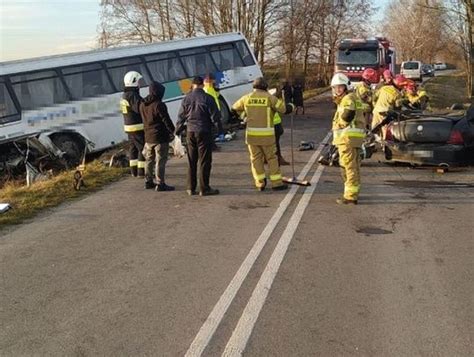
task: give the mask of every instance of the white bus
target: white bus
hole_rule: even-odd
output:
[[[3,146],[26,137],[36,136],[44,145],[53,149],[59,149],[70,157],[80,157],[86,142],[92,143],[90,151],[98,151],[124,141],[126,137],[123,128],[123,118],[119,110],[119,104],[123,88],[123,78],[126,72],[136,70],[144,76],[145,82],[158,81],[166,87],[164,99],[168,106],[171,118],[176,122],[181,100],[190,89],[192,77],[199,75],[214,74],[222,96],[231,104],[251,89],[251,81],[263,75],[244,36],[239,33],[225,34],[134,46],[114,48],[0,63],[0,153]],[[149,88],[141,88],[141,96],[146,96]]]

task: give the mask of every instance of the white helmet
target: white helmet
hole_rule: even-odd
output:
[[[348,88],[349,88],[350,82],[349,78],[344,74],[342,73],[335,73],[331,81],[331,87],[333,87],[339,85],[344,85]]]
[[[130,71],[126,73],[124,77],[124,85],[127,87],[138,87],[139,80],[142,78],[143,78],[141,74],[135,71]]]

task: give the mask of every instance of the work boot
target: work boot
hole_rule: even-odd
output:
[[[280,155],[279,157],[278,155],[278,160],[279,166],[287,166],[291,164],[288,162]]]
[[[156,191],[162,192],[169,191],[174,191],[175,189],[175,187],[174,186],[170,186],[164,183],[163,183],[156,185]]]
[[[131,176],[134,177],[138,177],[137,168],[138,167],[133,166],[135,167],[132,167],[130,168],[131,172]]]
[[[351,204],[356,205],[358,204],[358,201],[356,200],[351,200],[343,198],[339,198],[341,199],[337,199],[336,202],[338,204],[347,205]]]
[[[155,189],[156,186],[154,182],[152,181],[145,181],[145,189]]]
[[[260,192],[263,192],[265,189],[267,184],[267,180],[266,178],[262,181],[264,181],[262,186],[258,187],[257,186],[257,190]]]
[[[209,188],[203,191],[200,191],[199,194],[201,196],[205,196],[218,195],[220,193],[218,189],[214,189],[210,187]]]
[[[272,190],[275,191],[281,191],[286,190],[288,189],[288,185],[287,184],[283,184],[275,187],[272,187]]]

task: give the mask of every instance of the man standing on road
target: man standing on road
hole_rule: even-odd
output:
[[[195,77],[193,80],[193,89],[183,100],[178,115],[177,128],[184,127],[185,121],[187,128],[187,152],[189,165],[188,172],[187,193],[190,195],[196,195],[197,179],[197,171],[199,162],[199,182],[200,190],[199,194],[203,196],[219,194],[219,190],[211,188],[209,183],[212,164],[212,151],[213,141],[212,129],[214,125],[218,126],[219,139],[223,141],[224,137],[220,113],[213,97],[205,93],[203,89],[204,83],[202,77]]]
[[[341,73],[336,73],[331,80],[334,101],[337,105],[337,109],[333,119],[332,127],[333,135],[333,144],[337,146],[339,154],[339,160],[342,172],[342,176],[344,184],[344,196],[336,201],[339,204],[357,204],[360,190],[360,169],[361,161],[360,152],[363,141],[365,137],[365,121],[362,104],[356,94],[348,91],[350,82],[348,77]]]
[[[152,82],[149,86],[149,94],[140,106],[140,112],[143,119],[145,140],[144,150],[145,164],[145,189],[156,189],[156,191],[174,191],[174,186],[168,186],[165,182],[165,168],[168,157],[169,146],[169,142],[173,140],[175,128],[168,113],[167,106],[162,101],[165,91],[165,87],[157,82]],[[153,175],[156,179],[153,183]],[[155,169],[155,175],[152,174]]]
[[[253,92],[242,97],[231,107],[239,113],[245,112],[246,116],[246,143],[248,147],[250,155],[252,172],[256,187],[260,191],[264,190],[267,183],[264,165],[265,160],[268,164],[269,176],[273,190],[285,190],[289,186],[282,183],[282,177],[276,154],[276,147],[274,123],[274,118],[275,112],[283,114],[288,114],[295,108],[290,102],[287,106],[284,101],[272,95],[267,91],[268,86],[264,78],[260,77],[253,82]]]
[[[144,128],[141,116],[139,110],[139,106],[143,100],[139,92],[140,85],[143,78],[141,74],[135,71],[130,71],[124,75],[124,91],[120,105],[124,120],[124,129],[128,136],[129,142],[129,159],[132,177],[143,177],[144,173],[145,161],[142,153],[144,146]]]

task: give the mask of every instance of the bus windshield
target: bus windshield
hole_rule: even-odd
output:
[[[349,50],[338,50],[337,62],[338,64],[357,65],[373,65],[378,63],[377,50],[356,50],[353,49]]]
[[[20,116],[7,89],[5,83],[0,82],[0,124],[3,124],[11,122],[20,120]]]

